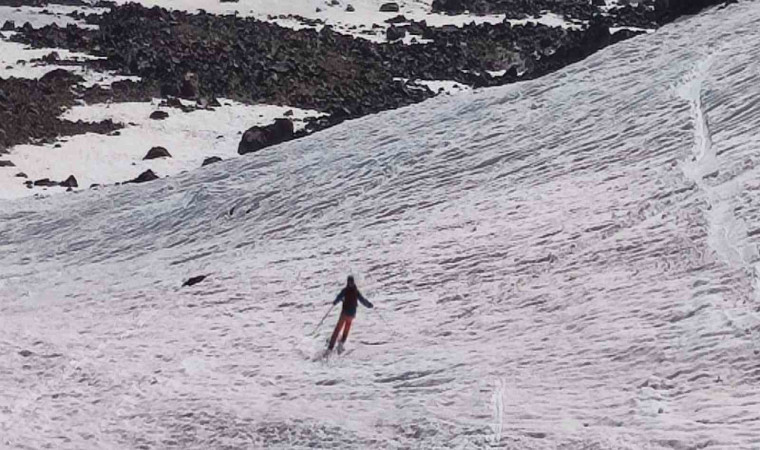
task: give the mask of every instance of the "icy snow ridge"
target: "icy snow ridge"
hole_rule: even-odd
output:
[[[0,203],[0,433],[5,447],[106,448],[329,448],[757,448],[760,444],[760,396],[757,240],[760,235],[760,161],[759,4],[747,2],[675,24],[607,49],[543,79],[456,96],[439,97],[423,104],[360,119],[253,155],[140,186],[116,186],[93,192]],[[332,316],[315,337],[308,337],[349,271],[379,311],[359,310],[345,357],[313,362],[336,319]],[[179,288],[183,280],[202,273],[210,277],[192,288]]]

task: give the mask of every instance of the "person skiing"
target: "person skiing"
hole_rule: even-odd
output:
[[[342,329],[343,333],[340,344],[339,351],[342,347],[342,344],[346,342],[352,322],[356,314],[357,306],[357,299],[364,306],[370,309],[374,307],[372,303],[365,299],[356,286],[353,276],[348,276],[346,285],[337,296],[333,303],[335,305],[342,301],[343,303],[340,317],[329,342],[328,350],[332,350]]]

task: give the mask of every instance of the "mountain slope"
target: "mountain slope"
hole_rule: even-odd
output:
[[[5,446],[73,448],[304,448],[308,446],[350,448],[689,448],[693,447],[748,448],[760,445],[757,286],[758,188],[758,48],[760,6],[749,1],[671,25],[599,52],[584,61],[539,80],[450,97],[360,119],[255,155],[143,186],[122,186],[58,198],[0,203],[0,341],[0,423]],[[313,362],[337,317],[331,316],[316,337],[309,336],[350,271],[378,311],[359,310],[345,357]],[[210,276],[196,287],[178,288],[184,280],[199,273]]]

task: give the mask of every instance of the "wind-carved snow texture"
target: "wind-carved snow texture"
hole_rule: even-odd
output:
[[[757,244],[760,233],[760,47],[760,3],[746,2],[674,24],[606,49],[577,64],[539,80],[449,97],[355,121],[242,158],[149,184],[0,203],[0,438],[5,448],[370,448],[511,448],[520,449],[757,448],[760,444],[760,377]],[[338,316],[335,310],[314,337],[310,335],[350,271],[377,310],[359,309],[344,356],[315,361]],[[196,286],[179,288],[183,281],[200,274],[209,276]]]

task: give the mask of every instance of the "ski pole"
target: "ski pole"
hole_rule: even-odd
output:
[[[379,316],[389,329],[394,333],[399,334],[399,333],[395,331],[395,330],[387,321],[377,308],[373,308],[378,314]]]
[[[324,321],[328,316],[332,310],[335,305],[334,303],[329,309],[327,312],[320,321],[315,329],[311,334],[311,335],[315,335],[321,326]]]

